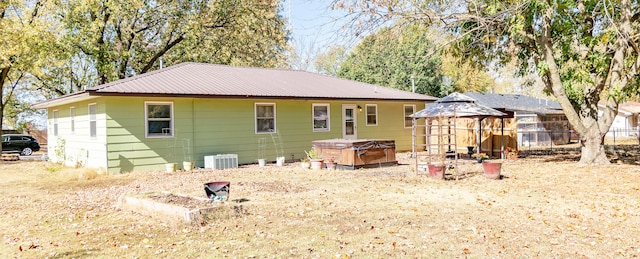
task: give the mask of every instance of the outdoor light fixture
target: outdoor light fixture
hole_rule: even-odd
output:
[[[362,108],[359,104],[357,107],[359,112],[362,112]]]

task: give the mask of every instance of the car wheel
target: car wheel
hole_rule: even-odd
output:
[[[23,149],[21,153],[21,155],[28,156],[30,156],[33,152],[31,148],[27,147]]]

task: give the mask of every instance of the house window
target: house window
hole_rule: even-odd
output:
[[[375,104],[367,104],[365,105],[366,109],[366,125],[369,126],[377,126],[377,105]]]
[[[58,136],[58,110],[54,110],[53,113],[53,134],[54,136]]]
[[[412,115],[414,112],[415,114],[415,105],[404,105],[404,127],[407,128],[411,128],[412,126],[412,118],[409,116]]]
[[[270,133],[276,131],[275,114],[275,110],[276,108],[274,103],[255,103],[255,129],[256,133]]]
[[[146,122],[146,137],[173,137],[174,132],[173,129],[173,103],[167,102],[145,102],[145,106]]]
[[[329,104],[314,104],[312,105],[313,109],[313,131],[329,131],[330,116],[329,111]]]
[[[70,115],[69,113],[70,119],[70,125],[71,133],[75,133],[75,107],[70,107]]]
[[[91,138],[95,138],[97,135],[97,131],[96,114],[97,112],[95,103],[88,105],[89,121],[89,126],[90,134],[89,134]]]

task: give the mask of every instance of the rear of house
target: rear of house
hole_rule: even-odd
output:
[[[194,161],[197,167],[204,167],[204,156],[220,154],[237,154],[239,164],[255,163],[261,157],[273,162],[279,155],[292,162],[304,157],[304,150],[310,150],[312,140],[341,138],[348,139],[394,139],[398,151],[411,150],[411,121],[408,116],[433,101],[433,97],[300,71],[249,68],[193,63],[185,63],[126,79],[33,105],[48,110],[48,141],[50,158],[68,165],[104,168],[111,172],[143,171],[162,170],[165,163],[178,163],[182,161]]]

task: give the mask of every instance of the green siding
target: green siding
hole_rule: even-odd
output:
[[[91,140],[84,138],[70,146],[76,149],[87,148],[91,154],[90,158],[107,166],[110,172],[164,170],[164,164],[170,162],[181,165],[181,161],[190,159],[195,161],[197,167],[204,167],[204,156],[208,155],[232,153],[238,155],[240,164],[257,162],[258,156],[258,142],[262,137],[267,141],[265,158],[269,161],[275,161],[276,155],[271,134],[255,134],[254,103],[276,103],[276,127],[280,134],[284,149],[283,154],[287,160],[303,158],[305,150],[310,150],[312,140],[342,138],[342,104],[358,105],[364,108],[366,104],[378,104],[378,126],[366,126],[366,111],[357,112],[357,135],[359,139],[392,139],[396,141],[396,150],[401,151],[411,150],[411,128],[404,128],[403,104],[415,104],[417,111],[424,108],[423,102],[374,101],[335,101],[244,99],[167,98],[121,97],[100,97],[94,100],[81,102],[49,109],[49,127],[52,127],[51,111],[55,109],[59,110],[59,130],[62,136],[67,129],[63,127],[64,116],[68,116],[70,106],[76,106],[76,134],[88,136],[87,104],[96,102],[98,110],[98,138]],[[173,102],[174,137],[164,138],[145,138],[145,102]],[[322,132],[314,132],[312,126],[312,104],[330,104],[330,131]]]
[[[91,100],[78,102],[71,104],[58,106],[48,109],[48,155],[52,161],[63,163],[70,166],[80,166],[99,167],[106,168],[106,133],[104,129],[105,117],[105,104],[102,99],[97,98]],[[96,114],[97,136],[94,138],[90,137],[90,132],[88,110],[88,105],[92,103],[96,103]],[[58,136],[53,136],[53,111],[58,109]],[[74,125],[75,130],[71,132],[70,107],[75,107]],[[64,152],[56,152],[57,149],[64,150]]]

